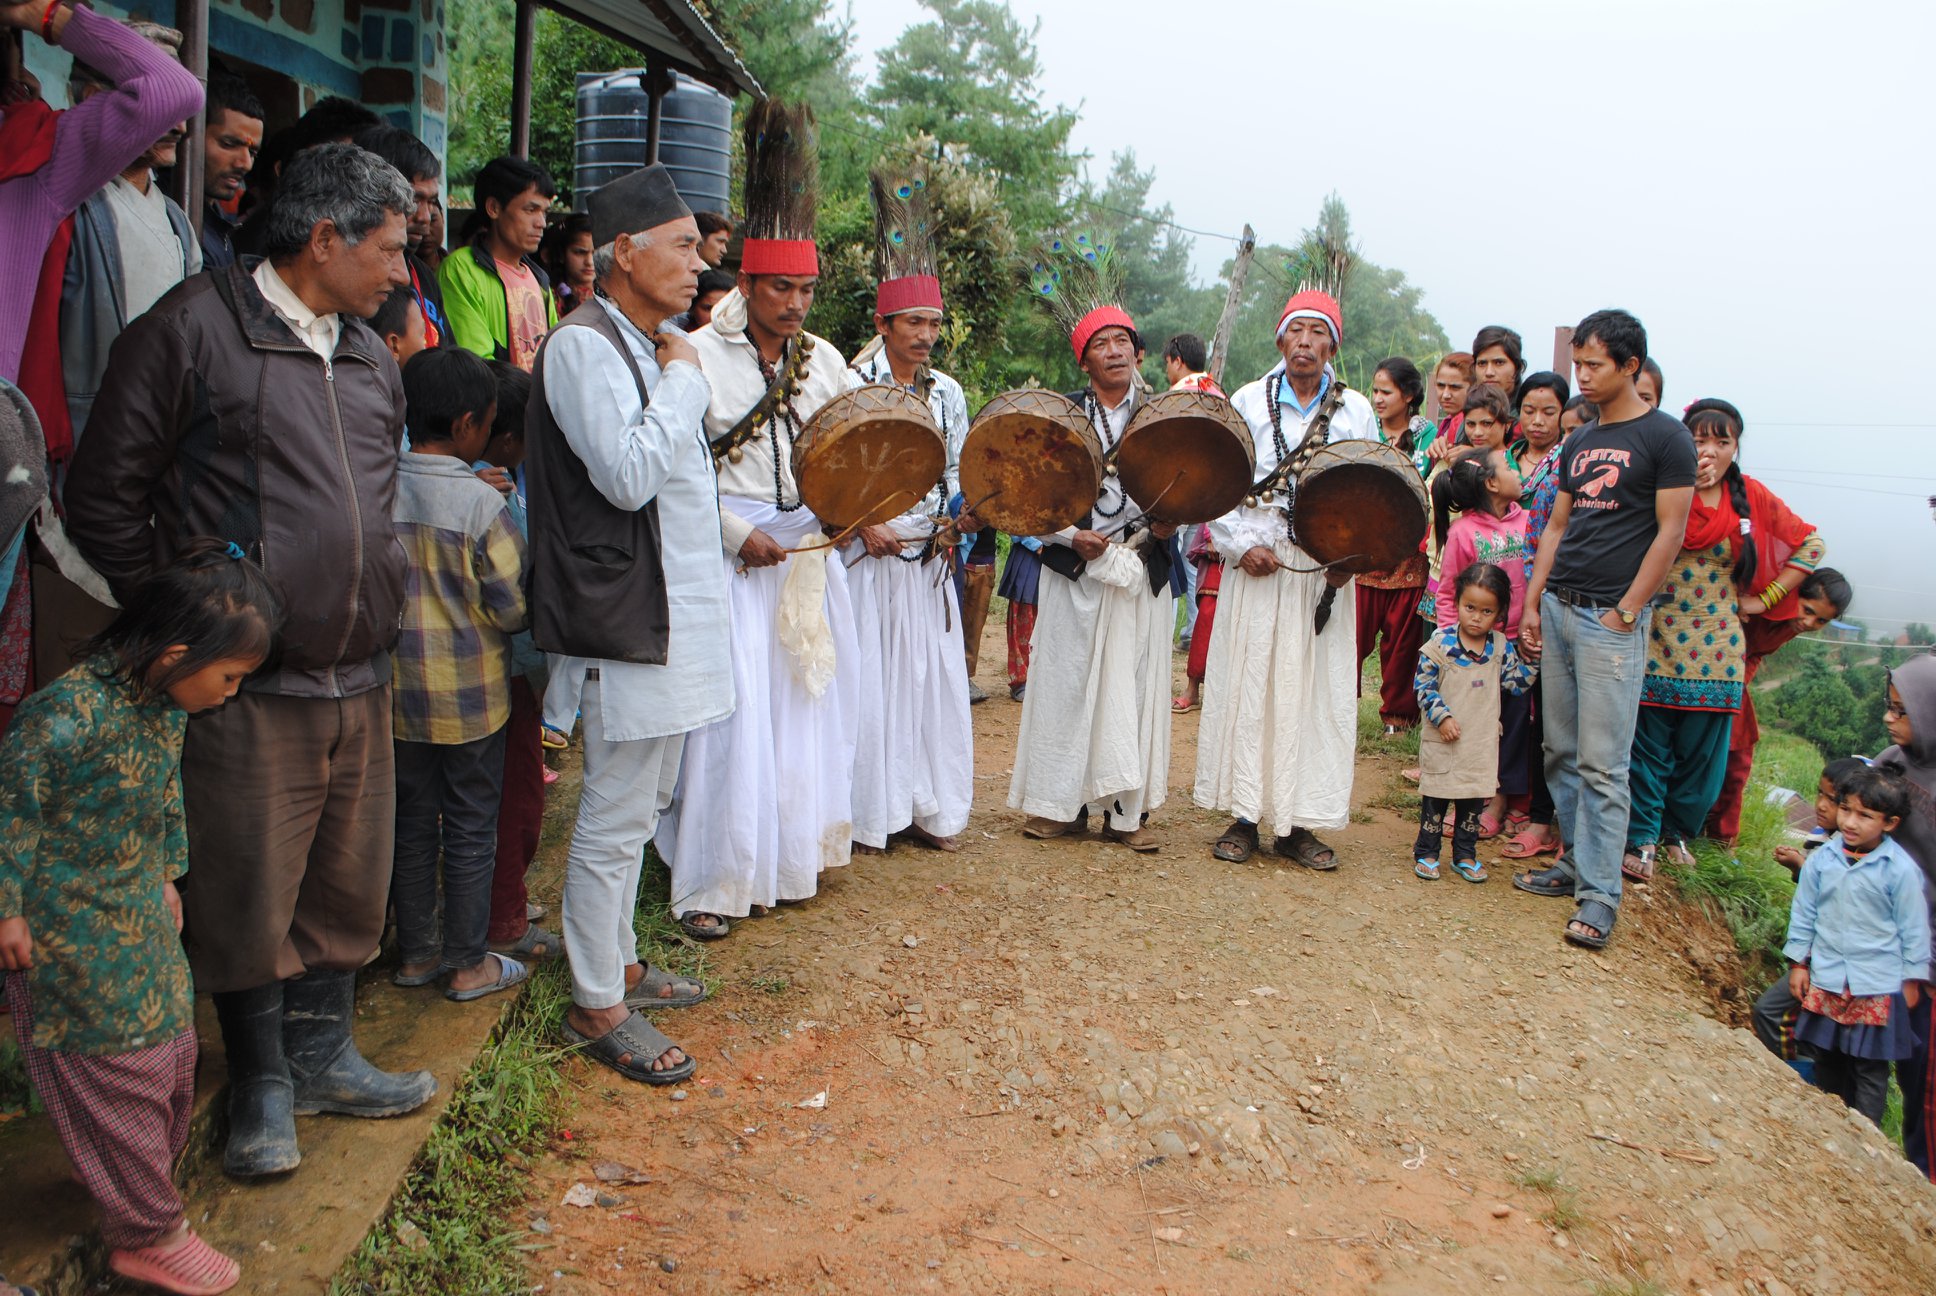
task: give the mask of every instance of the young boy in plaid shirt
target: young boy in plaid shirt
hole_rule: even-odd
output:
[[[404,958],[393,979],[402,986],[427,986],[448,974],[445,997],[462,1002],[510,988],[525,980],[528,969],[514,957],[486,951],[486,941],[510,702],[510,636],[528,625],[523,579],[525,547],[502,496],[470,469],[489,439],[495,413],[496,384],[486,362],[459,348],[438,348],[415,355],[402,369],[411,447],[400,459],[393,524],[409,560],[403,621],[395,656],[396,839],[392,895]],[[443,933],[438,940],[438,859],[443,859]]]

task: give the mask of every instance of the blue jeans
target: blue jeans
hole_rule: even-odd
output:
[[[1191,642],[1197,620],[1198,608],[1197,591],[1201,575],[1196,563],[1185,562],[1183,566],[1185,574],[1185,588],[1181,596],[1183,611],[1183,623],[1177,639],[1180,647],[1186,650]]]
[[[1574,607],[1547,593],[1541,603],[1541,676],[1546,778],[1566,848],[1555,866],[1574,880],[1577,901],[1596,900],[1618,910],[1622,892],[1621,861],[1625,846],[1630,806],[1628,774],[1634,733],[1646,671],[1651,607],[1642,610],[1630,632],[1615,632],[1600,623],[1605,610]]]
[[[391,889],[403,962],[420,963],[439,957],[448,969],[472,967],[485,958],[506,742],[506,725],[487,738],[448,746],[396,739],[396,828],[394,866]],[[438,938],[440,849],[442,860],[442,939]]]

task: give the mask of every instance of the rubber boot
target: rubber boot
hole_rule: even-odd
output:
[[[226,1052],[229,1081],[228,1112],[229,1131],[223,1159],[224,1172],[233,1177],[250,1178],[293,1171],[301,1161],[294,1119],[294,1092],[283,1044],[284,983],[275,981],[264,986],[212,995]]]
[[[352,1038],[355,986],[355,972],[314,972],[284,983],[283,1040],[295,1089],[295,1113],[301,1115],[328,1113],[374,1118],[399,1115],[417,1109],[436,1092],[436,1081],[429,1071],[386,1073],[363,1059]]]

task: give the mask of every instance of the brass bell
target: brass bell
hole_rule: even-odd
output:
[[[743,449],[736,445],[728,449],[727,456],[729,461],[735,464],[741,463],[744,457]]]
[[[1245,497],[1245,506],[1252,508],[1258,507],[1259,503],[1258,495],[1252,494]]]
[[[1264,491],[1262,498],[1262,502],[1267,505],[1271,503],[1275,497],[1275,490]]]
[[[1111,462],[1105,466],[1105,475],[1112,478],[1117,476],[1118,471],[1115,463]]]

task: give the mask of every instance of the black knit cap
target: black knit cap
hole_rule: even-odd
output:
[[[594,246],[602,248],[622,235],[634,234],[692,215],[691,211],[679,194],[666,168],[656,162],[612,181],[593,192],[589,200]]]

